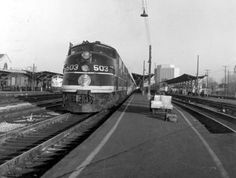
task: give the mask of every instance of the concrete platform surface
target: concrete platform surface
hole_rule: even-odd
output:
[[[197,120],[188,114],[176,107],[173,112],[177,114],[178,118],[178,122],[170,122],[166,121],[161,117],[152,114],[149,109],[149,103],[145,96],[138,94],[133,94],[117,112],[116,112],[94,133],[83,143],[74,150],[44,175],[43,178],[62,178],[66,177],[73,178],[77,177],[102,178],[118,178],[122,177],[133,178],[139,177],[172,178],[176,177],[185,178],[194,177],[198,178],[221,177],[227,178],[236,176],[236,172],[235,168],[236,162],[236,139],[234,134],[212,134]]]

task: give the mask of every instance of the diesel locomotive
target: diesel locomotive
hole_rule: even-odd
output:
[[[101,43],[97,41],[93,42],[84,41],[84,42],[78,45],[70,44],[68,53],[63,70],[63,81],[62,85],[63,99],[63,105],[65,109],[71,112],[78,113],[83,113],[98,112],[104,109],[110,108],[117,104],[121,102],[129,95],[135,90],[136,86],[135,82],[132,76],[124,64],[119,55],[117,51],[112,47]]]

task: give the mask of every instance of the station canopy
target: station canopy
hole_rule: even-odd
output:
[[[163,83],[172,84],[186,82],[195,80],[198,79],[196,78],[201,79],[205,77],[205,75],[196,77],[197,76],[187,75],[189,74],[184,74],[180,76],[169,80],[164,81]]]
[[[35,74],[35,78],[42,81],[47,80],[51,80],[52,77],[56,75],[63,76],[63,74],[57,73],[47,71],[43,71],[41,72],[36,72]]]
[[[11,69],[7,69],[9,70],[0,70],[0,79],[2,79],[7,78],[9,74],[19,74],[28,75],[27,71],[21,70]]]
[[[132,75],[135,81],[137,86],[141,86],[143,78],[143,75],[134,73],[132,73]],[[149,76],[150,75],[144,75],[144,80],[147,80]],[[153,75],[155,74],[151,74],[151,78]]]
[[[8,70],[0,70],[0,81],[5,80],[9,75],[10,74],[22,74],[27,76],[31,78],[31,77],[35,76],[33,77],[37,80],[46,81],[51,80],[52,77],[57,75],[62,76],[63,76],[63,74],[52,72],[47,71],[35,72],[30,71],[26,70],[17,70],[12,69]]]

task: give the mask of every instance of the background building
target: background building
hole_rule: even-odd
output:
[[[155,82],[158,86],[159,84],[159,83],[164,81],[167,80],[178,77],[180,72],[179,68],[177,68],[173,65],[166,64],[162,65],[157,65],[157,66],[154,71],[155,77]]]
[[[0,91],[44,91],[59,90],[61,87],[62,81],[62,77],[63,75],[58,73],[47,71],[37,72],[37,67],[34,63],[32,66],[27,67],[23,69],[12,68],[12,63],[10,59],[7,54],[0,54]]]

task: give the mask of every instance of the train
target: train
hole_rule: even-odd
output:
[[[70,44],[67,57],[64,65],[63,72],[62,90],[63,98],[63,105],[64,109],[70,112],[75,113],[87,113],[98,112],[105,109],[111,108],[119,104],[126,98],[136,89],[136,85],[134,80],[124,63],[120,57],[116,49],[108,45],[102,43],[98,41],[92,42],[84,41],[81,43],[76,45]]]
[[[51,77],[51,90],[54,92],[60,92],[62,88],[62,86],[63,76],[61,75],[55,75]]]

